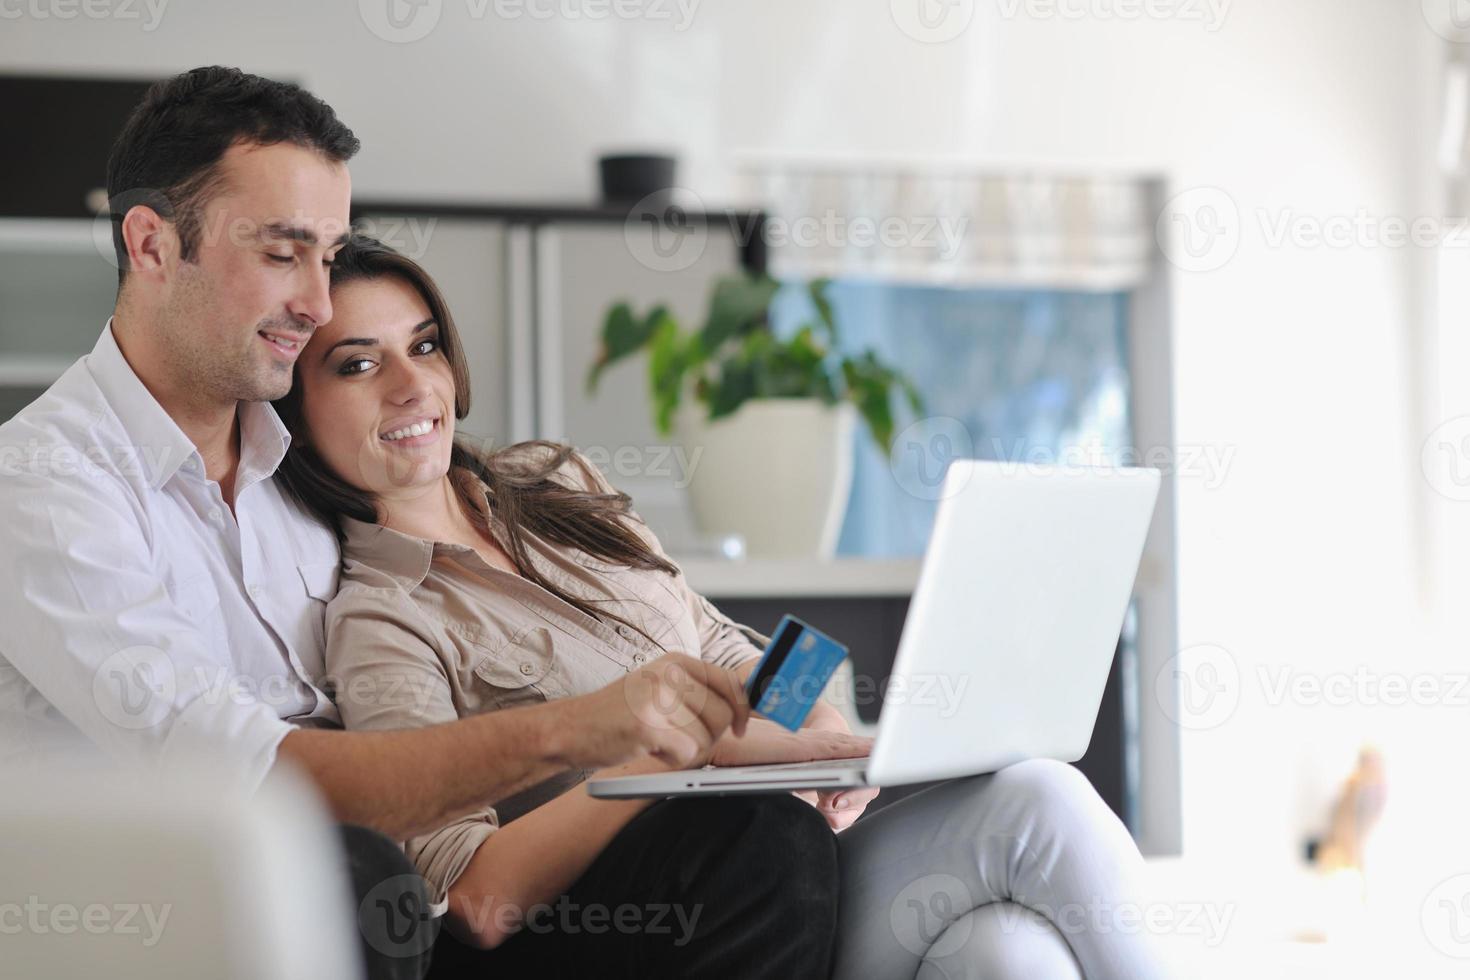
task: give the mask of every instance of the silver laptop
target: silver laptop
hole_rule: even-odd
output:
[[[594,798],[626,798],[730,794],[908,784],[990,772],[1032,757],[1075,762],[1088,748],[1158,492],[1160,475],[1153,469],[1061,467],[955,460],[946,472],[939,509],[900,639],[870,756],[860,759],[702,769],[592,780],[587,789]]]

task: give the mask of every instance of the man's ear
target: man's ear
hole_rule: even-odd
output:
[[[146,278],[160,275],[166,268],[169,260],[177,256],[178,240],[174,225],[160,216],[153,208],[145,205],[136,205],[128,209],[123,218],[121,227],[128,258],[129,276],[138,275]]]

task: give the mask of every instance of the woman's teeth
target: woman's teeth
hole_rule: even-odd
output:
[[[414,436],[424,435],[433,430],[434,421],[422,421],[380,436],[385,441],[393,441]]]

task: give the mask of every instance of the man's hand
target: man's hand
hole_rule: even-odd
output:
[[[737,736],[745,733],[750,711],[742,685],[733,673],[683,654],[669,653],[643,668],[593,694],[557,702],[565,708],[565,745],[562,753],[569,765],[581,768],[604,768],[648,756],[677,769],[704,766],[718,740],[730,730]]]

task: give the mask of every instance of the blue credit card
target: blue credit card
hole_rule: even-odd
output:
[[[753,708],[767,718],[793,731],[799,729],[836,669],[848,653],[846,647],[802,621],[788,614],[780,621],[764,654],[747,682],[747,696]]]

